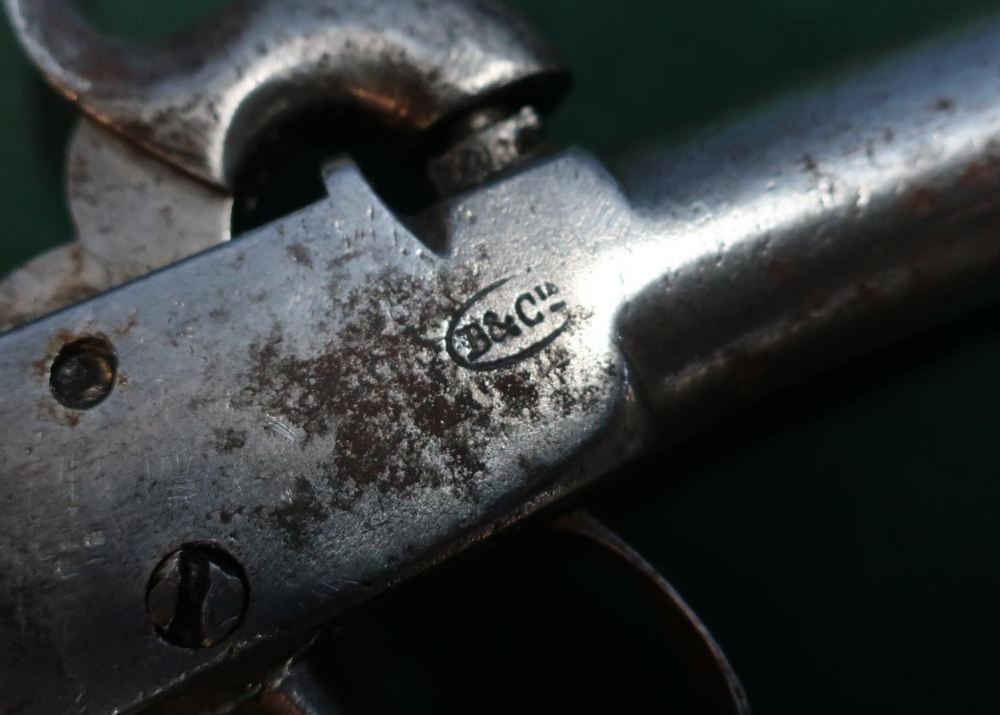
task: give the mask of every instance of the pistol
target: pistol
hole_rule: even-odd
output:
[[[670,559],[640,554],[626,515],[682,476],[693,449],[740,454],[789,403],[749,407],[823,374],[837,391],[857,377],[837,367],[943,324],[995,298],[1000,261],[1000,24],[986,22],[835,78],[679,140],[614,162],[560,142],[548,130],[570,88],[570,70],[553,45],[511,8],[486,0],[235,0],[180,34],[151,43],[110,36],[68,0],[4,0],[9,22],[26,57],[78,115],[65,151],[65,187],[74,240],[33,257],[0,280],[0,712],[23,715],[204,714],[324,715],[414,708],[402,691],[416,670],[367,668],[370,652],[410,633],[413,666],[434,679],[446,652],[465,683],[439,697],[474,710],[602,710],[576,666],[588,663],[610,677],[616,707],[639,709],[656,697],[672,712],[748,714],[751,700],[736,673],[754,669],[754,649],[744,643],[731,661],[711,632],[726,619],[700,619],[664,574]],[[515,621],[555,650],[516,641],[490,661],[482,644]],[[478,674],[504,665],[511,679],[540,682],[484,696]],[[889,355],[877,377],[889,381],[914,342]],[[650,88],[659,101],[677,101],[662,76]],[[741,508],[738,489],[717,522]],[[615,624],[631,635],[610,641]]]

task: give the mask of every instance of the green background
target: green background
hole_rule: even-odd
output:
[[[642,466],[590,500],[590,504],[669,576],[728,651],[758,713],[961,712],[995,709],[995,688],[1000,679],[1000,587],[996,555],[1000,540],[997,419],[1000,415],[1000,312],[991,308],[785,393],[678,450]],[[990,13],[999,4],[982,0],[863,0],[713,0],[521,1],[513,2],[561,49],[575,75],[575,89],[551,126],[556,140],[590,148],[609,161],[625,151],[709,121],[815,76],[849,68],[886,49]],[[599,690],[574,708],[597,709],[599,703],[625,702],[643,686],[661,689],[654,667],[662,661],[629,600],[596,576],[566,575],[559,600],[542,619],[503,609],[574,560],[568,556],[553,568],[544,548],[518,542],[506,553],[419,586],[408,606],[390,605],[360,626],[348,626],[330,655],[345,689],[375,690],[372,708],[414,711],[527,709],[532,704],[560,710],[577,690]],[[0,272],[71,234],[62,196],[62,152],[73,115],[33,74],[5,25],[0,36]],[[107,0],[87,5],[92,17],[110,31],[150,38],[184,26],[219,2]],[[566,582],[603,595],[586,608],[564,592]],[[580,652],[591,648],[600,673],[580,679]],[[568,613],[577,617],[567,635],[552,624]]]

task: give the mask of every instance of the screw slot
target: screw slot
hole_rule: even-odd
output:
[[[155,569],[148,584],[146,598],[147,614],[156,632],[163,640],[172,645],[189,649],[209,647],[231,635],[243,621],[249,601],[249,588],[244,570],[236,560],[219,546],[209,543],[193,543],[185,545],[168,555]]]
[[[78,339],[64,345],[51,365],[49,384],[52,395],[64,407],[81,410],[90,409],[101,403],[112,391],[115,381],[118,365],[113,346],[107,339],[101,336],[92,336]]]

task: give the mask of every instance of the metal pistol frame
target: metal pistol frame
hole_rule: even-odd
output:
[[[553,52],[524,23],[495,3],[458,0],[244,0],[183,39],[150,48],[99,36],[62,0],[5,0],[16,32],[35,65],[84,115],[69,150],[69,202],[78,233],[75,242],[36,259],[0,284],[0,470],[6,477],[0,511],[0,708],[30,715],[221,707],[253,694],[268,680],[302,713],[321,713],[321,698],[286,666],[333,616],[535,513],[542,513],[644,451],[674,443],[758,396],[993,297],[1000,260],[1000,92],[1000,26],[987,27],[893,61],[631,165],[614,176],[579,148],[554,152],[541,139],[545,114],[566,88],[566,73]],[[427,171],[441,197],[419,218],[401,216],[382,200],[351,161],[332,162],[323,173],[328,198],[231,242],[229,218],[235,172],[259,131],[282,116],[319,101],[350,106],[398,132],[445,137]],[[699,635],[733,712],[746,712],[742,690],[707,634],[674,593],[676,615]],[[628,548],[581,515],[563,525],[624,554]],[[210,679],[214,700],[195,694]]]

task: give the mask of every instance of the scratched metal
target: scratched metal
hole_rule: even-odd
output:
[[[619,174],[646,232],[662,238],[637,250],[619,249],[602,259],[643,288],[622,307],[619,329],[623,347],[671,436],[695,430],[724,412],[826,366],[904,336],[985,299],[996,298],[1000,286],[1000,27],[995,22],[928,46],[754,116],[679,147],[638,158]]]
[[[234,169],[263,128],[305,105],[322,104],[359,108],[399,131],[420,132],[482,104],[518,96],[550,108],[564,92],[567,77],[555,55],[521,19],[495,3],[454,0],[373,0],[240,0],[189,34],[153,47],[98,35],[82,18],[69,0],[7,1],[6,6],[19,41],[49,82],[91,116],[75,133],[69,149],[67,190],[78,242],[49,251],[0,281],[0,331],[6,330],[228,240],[231,198],[217,189],[231,190]],[[167,166],[128,143],[137,143],[174,166]]]
[[[328,177],[331,198],[263,230],[0,338],[0,374],[11,376],[0,402],[0,463],[7,486],[0,503],[0,703],[21,713],[110,712],[138,703],[202,670],[320,625],[342,608],[600,475],[637,451],[639,420],[609,323],[619,298],[593,286],[589,258],[624,239],[630,227],[629,209],[604,171],[584,156],[570,154],[451,205],[449,255],[432,254],[387,211],[352,166],[341,166]],[[221,646],[188,653],[153,636],[144,604],[148,576],[166,554],[188,541],[216,541],[242,563],[250,583],[251,601],[242,627]],[[49,394],[47,367],[60,345],[74,335],[105,334],[117,351],[120,382],[100,407],[81,412],[61,408]],[[535,310],[518,329],[542,342],[558,328],[558,339],[495,370],[475,370],[454,360],[445,345],[449,324],[483,320],[489,309],[513,316],[521,295],[535,296]],[[504,278],[508,301],[468,308],[470,298]],[[485,327],[500,350],[505,340],[499,327]],[[558,286],[559,301],[537,298]]]
[[[402,130],[422,130],[453,114],[471,109],[516,86],[526,99],[550,107],[566,86],[564,70],[552,51],[525,23],[496,1],[480,0],[236,0],[196,30],[152,47],[98,34],[81,17],[70,0],[5,0],[14,29],[26,51],[54,86],[96,120],[106,124],[174,164],[211,183],[231,187],[234,171],[259,130],[280,116],[308,104],[337,102],[359,107],[378,120]]]
[[[942,317],[995,290],[1000,231],[1000,28],[992,27],[852,79],[624,171],[625,194],[586,156],[572,151],[454,200],[440,208],[450,247],[442,256],[428,251],[380,204],[354,170],[342,168],[329,176],[330,199],[244,238],[0,338],[0,469],[6,484],[0,504],[0,704],[22,713],[111,712],[135,703],[325,621],[328,616],[595,478],[639,448],[641,395],[671,427],[658,442],[667,443],[747,398]],[[148,575],[166,553],[190,540],[216,540],[245,565],[252,594],[246,621],[225,647],[189,653],[173,649],[151,635],[142,603]],[[117,348],[122,383],[99,407],[86,412],[64,411],[49,396],[46,369],[59,346],[74,335],[100,332]]]

